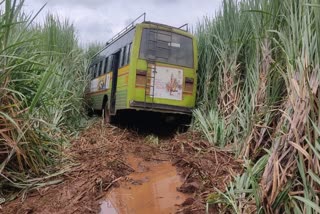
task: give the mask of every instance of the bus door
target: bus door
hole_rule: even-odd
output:
[[[116,95],[117,83],[118,73],[119,63],[120,55],[120,51],[117,52],[113,54],[112,73],[113,71],[112,78],[112,86],[111,90],[110,107],[110,112],[111,114],[115,114],[116,112],[115,106],[116,102]]]

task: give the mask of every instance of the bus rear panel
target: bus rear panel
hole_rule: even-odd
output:
[[[197,56],[196,51],[197,49],[194,37],[190,34],[184,31],[160,25],[150,24],[142,24],[137,26],[136,33],[136,38],[135,42],[138,43],[134,55],[136,55],[135,70],[131,73],[135,73],[134,80],[134,90],[131,91],[128,104],[130,108],[134,108],[155,111],[175,113],[186,114],[190,114],[195,104],[196,84]]]

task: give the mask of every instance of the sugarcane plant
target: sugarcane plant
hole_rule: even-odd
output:
[[[319,96],[319,85],[320,77],[319,62],[320,40],[320,3],[315,0],[244,0],[240,1],[230,0],[224,0],[221,8],[214,18],[205,18],[198,26],[197,31],[199,47],[199,68],[198,77],[201,83],[198,87],[198,108],[194,113],[194,128],[202,131],[207,139],[214,144],[222,146],[227,145],[232,146],[237,157],[245,158],[247,172],[235,180],[225,192],[220,194],[227,207],[234,212],[239,213],[257,212],[262,213],[311,213],[320,212],[320,158],[319,129],[320,125]],[[253,168],[257,168],[258,173],[251,173]]]
[[[83,115],[83,94],[86,87],[87,79],[85,68],[87,63],[83,51],[79,46],[73,25],[67,21],[61,21],[58,17],[48,14],[43,24],[38,24],[33,21],[38,14],[31,15],[25,14],[22,10],[24,1],[12,0],[0,1],[0,198],[10,199],[15,196],[9,193],[17,193],[48,184],[55,183],[61,181],[51,179],[67,169],[61,164],[64,160],[63,150],[69,139],[85,122]]]

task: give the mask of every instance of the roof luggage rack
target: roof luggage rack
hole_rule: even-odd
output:
[[[106,47],[113,43],[115,41],[130,30],[135,27],[139,20],[143,19],[143,23],[155,24],[166,27],[174,28],[183,30],[187,32],[188,32],[188,25],[187,23],[177,28],[178,27],[175,27],[159,23],[154,22],[146,21],[146,13],[143,13],[122,30],[114,36],[109,40],[106,43]],[[183,29],[184,28],[186,29]]]
[[[176,27],[160,23],[148,21],[144,21],[144,23],[149,24],[154,24],[160,26],[167,27],[165,28],[177,29],[182,30],[188,32],[188,24],[185,24],[180,27]],[[186,29],[181,29],[184,27],[186,27]]]
[[[145,22],[146,14],[147,13],[143,13],[122,30],[114,36],[109,40],[106,42],[106,46],[110,45],[111,44],[127,32],[133,28],[138,21],[139,20],[142,18],[143,18],[143,22]]]
[[[184,30],[181,28],[185,28],[185,31],[188,32],[189,32],[189,27],[188,23],[185,24],[179,27],[179,29]]]

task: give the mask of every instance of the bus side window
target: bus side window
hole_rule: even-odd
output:
[[[111,72],[112,68],[113,60],[113,55],[110,55],[108,58],[108,63],[107,72]]]
[[[109,71],[107,69],[108,67],[108,57],[106,57],[104,61],[104,69],[103,74],[105,74]]]
[[[124,54],[123,59],[124,57],[123,61],[123,65],[124,67],[127,63],[128,56],[127,58],[127,55],[128,47],[127,44],[124,48]]]
[[[104,60],[101,60],[100,71],[100,75],[103,75],[104,64]]]
[[[100,75],[103,75],[104,74],[105,66],[105,60],[104,59],[100,62],[102,62],[101,71]]]
[[[123,66],[124,60],[124,56],[125,48],[124,47],[122,48],[121,49],[120,55],[119,68]]]
[[[101,76],[102,72],[102,65],[103,61],[101,61],[99,62],[98,71],[98,76]]]
[[[96,63],[93,67],[93,79],[96,78],[97,65]]]
[[[97,78],[99,74],[99,64],[96,64],[95,67],[95,78]]]
[[[131,47],[131,43],[127,45],[126,48],[124,60],[124,65],[125,65],[129,64],[130,52]]]
[[[126,64],[126,51],[127,53],[126,49],[127,51],[127,46],[124,46],[123,49],[122,62],[122,66],[125,66]]]

